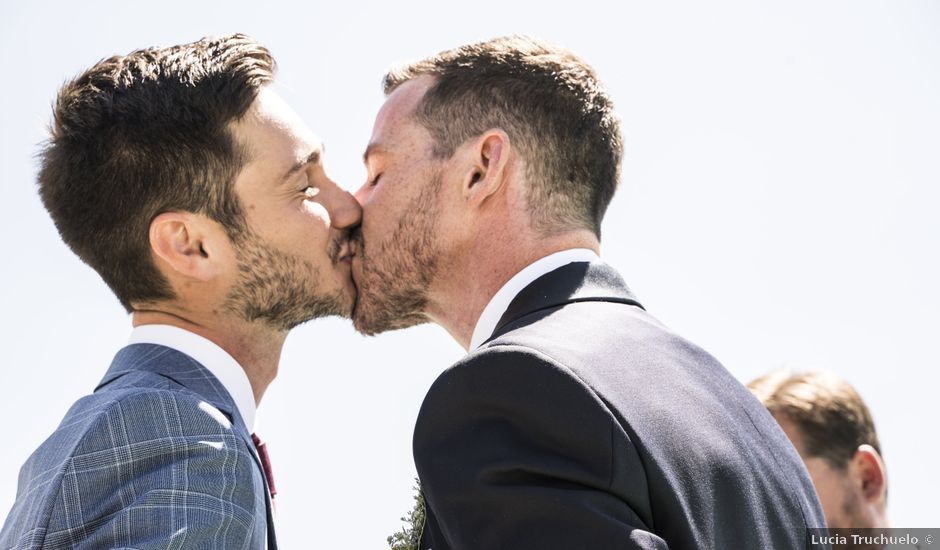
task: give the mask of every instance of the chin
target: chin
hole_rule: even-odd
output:
[[[347,299],[342,303],[340,312],[339,310],[336,315],[346,319],[353,319],[354,312],[355,306],[355,298],[347,296]]]
[[[373,304],[364,304],[359,300],[353,308],[351,317],[356,330],[365,336],[374,336],[385,332],[404,329],[430,322],[426,315],[422,313],[404,313],[392,314],[389,309]],[[380,308],[381,313],[374,316],[369,308]]]

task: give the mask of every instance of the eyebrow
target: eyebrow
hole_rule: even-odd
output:
[[[321,157],[325,150],[325,145],[321,145],[320,147],[312,151],[304,158],[293,165],[285,174],[281,180],[286,180],[290,178],[309,164],[317,164],[321,161]]]
[[[368,163],[368,159],[370,155],[377,154],[385,154],[387,151],[385,147],[380,143],[376,142],[371,142],[367,147],[363,155],[363,163],[366,164]]]

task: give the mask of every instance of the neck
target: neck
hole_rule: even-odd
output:
[[[224,350],[235,359],[245,372],[251,385],[256,404],[259,406],[264,393],[277,374],[281,351],[288,332],[271,329],[255,323],[216,318],[209,321],[189,312],[181,312],[169,307],[162,308],[135,309],[132,315],[132,323],[134,327],[151,324],[160,324],[173,326],[186,330],[210,340]]]
[[[439,269],[446,275],[437,279],[430,293],[426,314],[431,320],[444,328],[464,349],[468,351],[474,329],[484,309],[499,289],[524,268],[541,258],[560,251],[573,248],[586,248],[598,253],[600,248],[597,238],[590,231],[578,230],[545,237],[514,238],[508,243],[504,236],[482,235],[468,247],[454,251]]]

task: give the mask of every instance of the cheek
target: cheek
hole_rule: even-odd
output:
[[[812,458],[807,461],[807,469],[814,484],[826,517],[839,523],[841,519],[840,517],[841,505],[846,491],[845,482],[841,476],[817,458]]]
[[[396,205],[389,201],[379,194],[373,194],[362,206],[362,220],[361,224],[363,233],[368,235],[384,233],[389,229],[389,220],[394,219]]]
[[[288,212],[282,212],[273,222],[282,245],[294,253],[308,258],[312,255],[327,248],[330,239],[331,222],[328,210],[321,204],[311,201],[305,201],[300,205]]]
[[[380,185],[370,189],[368,193],[360,203],[364,212],[375,211],[384,208],[387,201],[386,193],[387,181],[383,181]]]
[[[362,231],[367,237],[379,238],[383,235],[390,235],[397,229],[402,219],[413,214],[414,202],[417,197],[416,188],[413,181],[398,179],[387,177],[373,191],[362,205]]]
[[[330,227],[330,215],[327,209],[322,204],[312,201],[305,201],[301,210],[306,223],[307,223],[328,228]]]

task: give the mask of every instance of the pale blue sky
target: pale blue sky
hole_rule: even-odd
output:
[[[940,381],[940,262],[937,257],[940,220],[940,4],[934,1],[648,2],[519,2],[448,4],[427,2],[167,2],[142,4],[127,1],[37,2],[6,0],[0,4],[0,155],[6,198],[0,202],[0,242],[5,258],[0,276],[3,392],[0,415],[8,429],[0,462],[0,515],[13,503],[18,467],[58,422],[73,400],[92,390],[130,331],[128,319],[102,282],[61,244],[35,193],[35,155],[57,86],[101,58],[141,47],[190,41],[205,35],[245,31],[269,46],[281,65],[277,88],[328,145],[327,170],[348,188],[355,190],[365,177],[360,158],[382,97],[378,81],[387,66],[471,41],[508,33],[528,33],[567,46],[591,62],[608,85],[623,120],[626,148],[623,181],[604,223],[603,256],[617,267],[653,315],[713,353],[743,382],[782,365],[831,369],[852,381],[872,406],[889,471],[891,517],[898,526],[937,526],[937,388]],[[279,532],[286,548],[380,548],[411,505],[413,421],[428,385],[463,352],[441,328],[423,327],[367,339],[354,334],[347,320],[309,322],[288,338],[280,375],[261,404],[258,428],[269,442],[279,485]]]

